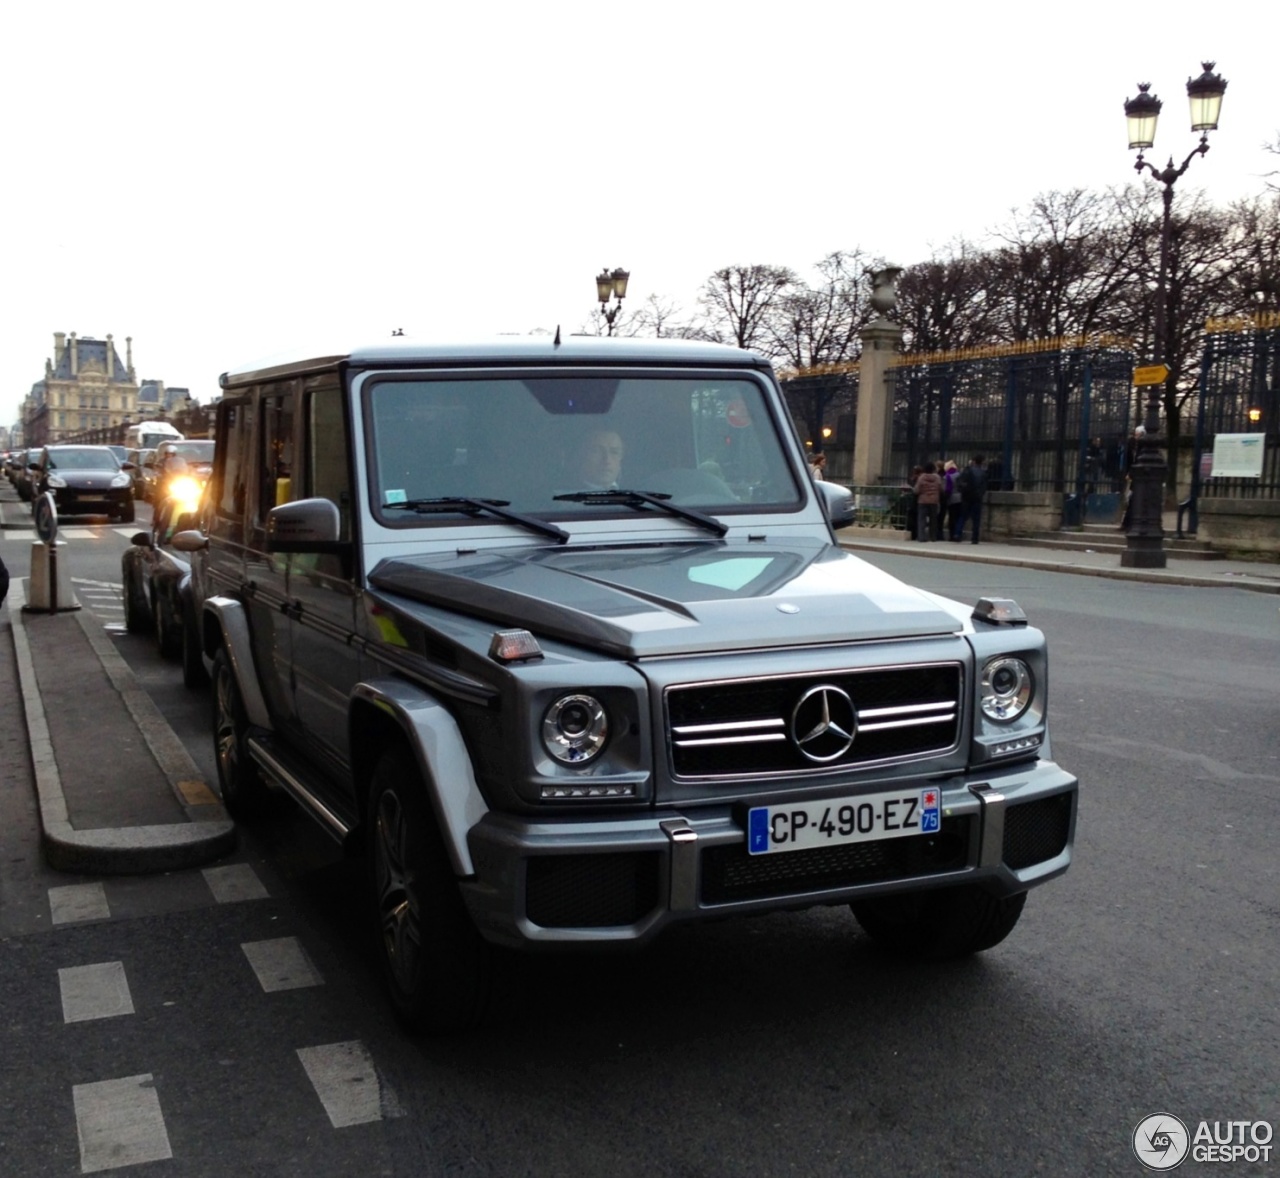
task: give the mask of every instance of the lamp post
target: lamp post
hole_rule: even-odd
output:
[[[598,298],[600,305],[600,312],[607,326],[606,335],[612,336],[615,321],[621,309],[621,303],[626,294],[629,272],[620,268],[610,271],[606,268],[596,277]],[[609,306],[611,298],[616,298],[617,306]]]
[[[1166,565],[1163,526],[1163,503],[1167,466],[1160,445],[1160,401],[1169,373],[1158,374],[1169,353],[1167,315],[1167,278],[1173,187],[1196,155],[1204,155],[1209,149],[1207,132],[1216,128],[1227,81],[1212,72],[1215,62],[1204,62],[1202,76],[1187,81],[1192,131],[1201,131],[1200,142],[1176,168],[1171,157],[1163,170],[1144,160],[1144,151],[1152,147],[1162,102],[1149,92],[1150,83],[1139,83],[1139,95],[1124,102],[1130,149],[1139,149],[1135,169],[1140,173],[1146,170],[1163,186],[1163,208],[1154,328],[1154,358],[1149,368],[1157,378],[1147,385],[1144,431],[1131,473],[1132,501],[1125,547],[1120,559],[1123,567],[1162,568]]]

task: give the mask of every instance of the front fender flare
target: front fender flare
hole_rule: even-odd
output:
[[[222,644],[227,653],[249,724],[270,731],[273,726],[254,668],[250,630],[243,604],[230,597],[215,596],[207,599],[204,604],[205,615],[213,617],[220,631]]]
[[[415,684],[393,677],[360,682],[353,692],[353,711],[360,705],[370,706],[389,718],[403,732],[417,764],[455,874],[471,877],[475,872],[468,845],[468,832],[489,810],[477,783],[469,753],[454,716],[437,697]],[[358,744],[357,732],[351,732],[353,752]]]

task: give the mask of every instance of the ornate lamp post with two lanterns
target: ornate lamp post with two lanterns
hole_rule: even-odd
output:
[[[1147,386],[1143,437],[1132,469],[1132,507],[1121,564],[1125,567],[1163,568],[1166,564],[1162,518],[1167,465],[1159,444],[1161,392],[1168,377],[1167,281],[1173,188],[1194,157],[1208,152],[1207,132],[1216,129],[1227,82],[1213,71],[1215,62],[1204,62],[1202,75],[1187,81],[1192,130],[1201,132],[1200,143],[1177,168],[1171,156],[1165,169],[1159,169],[1144,159],[1143,152],[1153,146],[1158,116],[1163,106],[1159,98],[1149,93],[1150,83],[1139,83],[1139,95],[1125,102],[1130,148],[1140,151],[1134,167],[1140,173],[1146,169],[1163,187],[1163,213],[1154,324],[1154,355],[1151,363],[1135,371],[1135,383]]]
[[[606,335],[612,336],[616,319],[621,309],[621,303],[626,294],[629,272],[618,267],[610,272],[606,267],[596,278],[598,299],[601,305],[600,312],[607,325]],[[616,298],[617,306],[609,306],[611,298]]]

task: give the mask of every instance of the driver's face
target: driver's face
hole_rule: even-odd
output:
[[[610,487],[618,480],[623,454],[623,445],[620,437],[615,431],[601,430],[592,434],[584,447],[580,469],[580,475],[586,483],[599,487]]]

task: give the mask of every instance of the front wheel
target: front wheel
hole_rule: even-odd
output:
[[[190,617],[191,611],[189,604],[184,602],[181,609],[182,617],[181,658],[184,687],[194,690],[205,686],[208,682],[208,676],[203,662],[200,637],[195,620]]]
[[[129,633],[145,633],[150,627],[152,622],[149,602],[146,594],[126,563],[123,581],[123,592],[124,618],[126,629]]]
[[[121,504],[117,510],[117,518],[122,523],[131,523],[135,521],[135,510],[133,501],[130,500]]]
[[[166,606],[164,598],[157,594],[152,604],[155,638],[160,655],[168,661],[178,658],[181,649],[179,639],[175,638],[171,608]]]
[[[478,1023],[487,1003],[492,973],[492,951],[477,932],[467,912],[416,767],[405,749],[385,753],[375,770],[370,785],[367,867],[383,975],[395,1013],[414,1031],[439,1034],[462,1030]]]
[[[962,957],[991,948],[1006,938],[1016,925],[1025,904],[1026,892],[1007,897],[995,896],[973,885],[892,895],[853,902],[851,908],[859,924],[872,940],[888,951],[901,956],[930,960],[942,960]]]
[[[237,819],[249,818],[259,813],[267,803],[268,791],[246,747],[248,724],[235,675],[225,648],[219,648],[214,658],[212,704],[212,719],[218,777],[224,805],[228,812]]]

